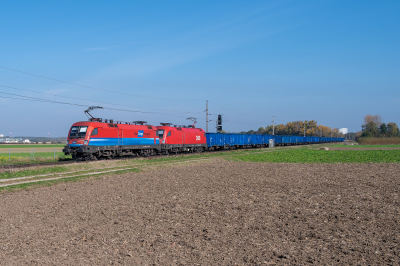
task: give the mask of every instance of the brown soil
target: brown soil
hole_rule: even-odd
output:
[[[298,164],[265,164],[217,161],[207,163],[172,167],[84,182],[60,184],[55,186],[11,193],[7,192],[0,194],[0,265],[7,265],[163,265],[266,265],[270,264],[323,265],[399,265],[400,213],[399,182],[400,164],[328,164],[324,165]]]

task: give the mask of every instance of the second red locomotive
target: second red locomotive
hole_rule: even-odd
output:
[[[169,123],[161,123],[161,126],[157,126],[158,133],[160,140],[161,150],[167,154],[171,152],[175,153],[187,151],[190,152],[202,152],[207,148],[205,131],[200,128],[195,128],[194,125],[186,127],[182,126],[173,126]]]

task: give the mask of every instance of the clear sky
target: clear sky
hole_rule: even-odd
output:
[[[94,116],[123,121],[147,120],[149,124],[157,125],[161,122],[188,124],[187,117],[198,117],[198,126],[205,128],[205,100],[209,100],[210,119],[216,120],[216,114],[224,114],[223,130],[235,132],[255,129],[270,124],[274,115],[276,124],[299,120],[317,120],[319,124],[334,127],[347,127],[351,131],[359,131],[365,114],[380,114],[385,122],[400,122],[400,1],[195,1],[37,1],[1,1],[0,8],[0,97],[39,99],[76,104],[70,105],[0,98],[0,134],[40,136],[65,136],[73,122],[87,120],[84,114],[85,106],[97,105],[109,108],[92,112]],[[213,131],[216,122],[212,121],[209,128]],[[122,109],[129,111],[109,110]]]

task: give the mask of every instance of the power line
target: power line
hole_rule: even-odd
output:
[[[4,94],[19,97],[23,97],[21,98],[17,98],[0,96],[0,98],[5,98],[10,99],[19,100],[36,101],[49,103],[60,104],[75,106],[86,107],[90,107],[90,105],[86,105],[73,103],[63,102],[33,97],[26,96],[15,94],[3,92],[0,92],[0,93]],[[147,112],[132,110],[122,109],[116,108],[104,107],[103,109],[115,111],[131,112],[138,113],[149,113],[151,114],[155,112]],[[180,116],[162,113],[160,113],[161,115],[179,117],[186,117],[184,116]]]
[[[132,96],[139,97],[154,99],[166,100],[179,101],[203,101],[201,100],[190,100],[184,99],[186,100],[180,99],[172,99],[157,97],[153,97],[140,95],[127,93],[118,91],[103,89],[85,85],[83,85],[71,82],[61,80],[44,76],[31,73],[19,70],[6,67],[2,66],[0,66],[0,68],[20,73],[37,77],[49,80],[60,82],[66,84],[82,87],[101,91],[114,93],[119,94]]]
[[[11,68],[3,66],[0,66],[0,68],[24,74],[33,76],[66,84],[87,88],[101,91],[114,93],[124,95],[154,99],[168,100],[181,101],[203,101],[201,100],[192,100],[170,99],[158,97],[153,97],[126,93],[118,91],[103,89],[85,85],[83,85],[67,81],[57,79],[31,73]],[[0,85],[2,87],[38,93],[67,98],[87,101],[114,105],[111,103],[109,103],[84,99],[79,98],[46,93],[35,91]],[[209,102],[215,105],[230,111],[245,115],[244,113],[222,106],[212,102]],[[236,120],[237,123],[251,125],[259,125],[259,123],[251,123],[238,121]],[[55,103],[62,103],[60,102],[42,99],[37,101],[43,101]],[[125,110],[114,108],[106,108],[112,110],[131,111],[129,110]],[[165,110],[155,109],[149,108],[141,108],[143,109],[148,109],[161,111],[165,112]],[[148,113],[160,113],[158,112],[151,112],[135,111],[133,112]],[[189,114],[194,112],[183,112],[171,111],[177,113],[185,113]],[[118,105],[123,106],[136,108],[140,108],[142,107],[138,107],[123,105]],[[71,105],[84,106],[89,106],[87,105],[81,105],[73,104]],[[10,98],[13,99],[20,99],[18,98]],[[20,97],[26,97],[21,95],[20,95]],[[67,102],[62,104],[68,104]],[[160,114],[168,115],[164,113]],[[171,112],[170,110],[166,112]],[[183,117],[182,115],[178,117]]]
[[[10,97],[4,96],[0,96],[0,98],[17,100],[21,100],[39,102],[68,105],[73,106],[85,107],[90,107],[90,105],[79,104],[66,102],[62,102],[53,100],[50,100],[39,98],[15,94],[3,92],[0,92],[0,93],[9,95],[17,97],[21,97],[19,98]],[[146,113],[144,114],[155,113],[153,112],[146,112],[140,111],[115,108],[104,107],[103,109],[114,111],[132,112],[135,113]],[[253,123],[243,122],[235,120],[230,120],[227,122],[235,122],[242,125],[242,124],[251,125],[259,125],[259,123]],[[171,114],[159,113],[161,115],[165,116],[182,117],[186,118],[186,116],[172,115]],[[199,120],[205,120],[200,118]]]
[[[245,125],[255,125],[260,126],[260,123],[243,122],[238,120],[229,118],[229,121],[228,122],[232,121],[235,122]],[[214,103],[209,101],[209,103],[213,103],[211,104],[218,106],[227,110],[242,114],[243,115],[249,116],[249,115],[242,113],[232,109],[228,108],[225,107]],[[227,115],[227,117],[232,117],[228,115]]]
[[[59,95],[57,94],[46,93],[38,91],[30,90],[7,86],[1,85],[0,86],[1,87],[17,90],[31,92],[43,94],[53,96],[66,98],[80,100],[92,102],[97,103],[113,105],[115,104],[111,103],[96,101],[85,99],[75,97]],[[156,109],[150,108],[138,107],[126,105],[118,104],[119,106],[123,106],[127,107],[136,108],[146,109],[159,111],[173,113],[180,113],[184,114],[195,113],[200,113],[198,112],[187,112],[173,111]]]
[[[234,112],[244,115],[249,116],[249,114],[246,114],[242,112],[237,111],[233,109],[228,108],[217,104],[209,101],[209,103],[213,104],[214,105],[218,106],[224,109]]]

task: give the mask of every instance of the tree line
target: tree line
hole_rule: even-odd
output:
[[[364,123],[362,126],[362,132],[361,137],[366,138],[383,138],[400,137],[400,132],[399,128],[396,123],[392,122],[390,122],[386,124],[382,121],[382,119],[380,115],[373,115],[367,114],[369,115],[364,116]]]
[[[279,124],[274,127],[273,125],[269,125],[265,127],[260,127],[257,131],[251,130],[247,132],[241,132],[239,133],[256,134],[261,134],[272,135],[274,130],[274,135],[289,135],[306,136],[337,137],[342,137],[342,135],[337,128],[333,128],[326,126],[317,124],[317,121],[313,120],[306,120],[304,121],[297,121],[289,122],[285,124]]]

